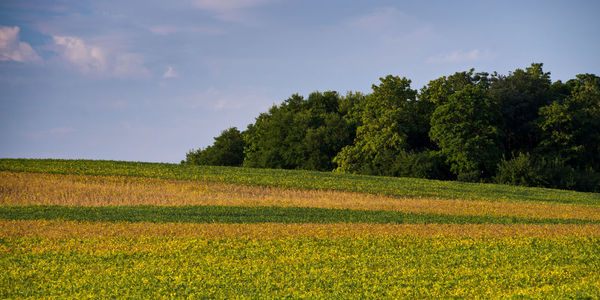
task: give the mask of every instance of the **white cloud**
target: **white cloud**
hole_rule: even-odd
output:
[[[102,74],[117,77],[142,77],[150,75],[148,71],[143,64],[143,60],[140,55],[132,53],[127,53],[112,51],[106,47],[88,44],[82,39],[70,36],[52,36],[57,50],[65,60],[77,67],[82,72],[87,73]]]
[[[201,9],[214,13],[216,18],[224,21],[235,22],[241,22],[243,23],[248,22],[247,16],[244,14],[244,10],[265,4],[274,0],[193,0],[193,5]]]
[[[176,72],[174,70],[172,66],[168,66],[167,70],[166,71],[163,75],[163,78],[175,78],[179,76],[180,75]]]
[[[490,57],[489,51],[482,51],[478,49],[474,49],[470,51],[455,51],[451,53],[447,54],[429,57],[426,61],[428,63],[457,63],[462,62],[475,61],[483,59]]]
[[[22,42],[20,41],[19,34],[20,29],[18,26],[12,27],[0,26],[0,61],[34,62],[42,60],[39,56],[28,43]]]
[[[106,70],[107,66],[107,55],[105,50],[100,47],[88,45],[81,39],[75,37],[63,36],[53,36],[54,43],[60,47],[62,56],[67,60],[75,65],[84,72],[98,71],[102,72]]]

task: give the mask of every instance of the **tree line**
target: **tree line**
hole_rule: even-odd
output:
[[[549,72],[543,72],[543,64],[535,63],[524,69],[517,69],[507,75],[470,70],[435,79],[419,90],[412,89],[410,79],[389,75],[373,85],[371,94],[348,92],[345,96],[333,91],[313,92],[306,98],[296,94],[260,115],[242,133],[235,127],[224,130],[211,146],[186,153],[185,164],[240,166],[262,168],[304,169],[362,174],[480,182],[494,182],[514,185],[548,187],[600,192],[600,77],[593,74],[581,74],[565,82],[551,81]]]

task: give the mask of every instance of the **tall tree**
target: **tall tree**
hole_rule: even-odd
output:
[[[475,73],[473,68],[468,71],[458,72],[451,75],[441,77],[431,81],[421,89],[418,98],[416,113],[415,115],[420,116],[417,122],[419,130],[417,137],[421,139],[420,144],[423,148],[435,149],[436,145],[430,139],[429,134],[432,115],[437,107],[446,104],[452,95],[468,86],[478,86],[487,91],[492,80],[487,73],[483,72]]]
[[[450,164],[452,171],[459,176],[459,180],[476,181],[483,177],[490,177],[501,157],[501,152],[498,144],[501,133],[498,127],[500,120],[500,112],[497,106],[487,95],[485,90],[477,86],[467,85],[461,90],[449,96],[446,103],[437,107],[432,117],[430,136],[438,145]]]
[[[268,113],[264,113],[259,116],[254,124],[249,125],[244,135],[246,143],[244,165],[250,167],[296,169],[327,170],[333,170],[332,160],[342,147],[352,142],[354,134],[354,129],[340,110],[342,99],[335,91],[322,92],[312,92],[306,100],[298,95],[294,95],[278,106],[273,106]]]
[[[563,159],[570,165],[581,169],[590,168],[600,171],[600,78],[592,74],[579,74],[576,79],[568,81],[566,85],[572,89],[569,96],[563,99],[556,100],[550,104],[540,109],[540,116],[537,124],[542,133],[542,139],[538,152],[543,156]]]
[[[489,91],[490,97],[499,104],[502,115],[503,123],[502,129],[505,135],[504,142],[505,156],[512,157],[517,154],[530,152],[537,146],[538,140],[538,136],[535,130],[535,122],[538,117],[538,112],[541,107],[549,104],[552,100],[550,73],[542,71],[543,64],[539,63],[535,63],[524,70],[518,69],[506,76],[498,76],[491,85]]]
[[[337,171],[346,172],[368,174],[394,175],[393,165],[397,157],[408,145],[408,135],[410,131],[412,116],[410,106],[416,99],[417,91],[410,88],[411,80],[390,75],[380,79],[380,85],[372,85],[373,93],[364,99],[361,106],[361,118],[362,124],[357,129],[354,144],[344,147],[340,153],[333,160],[338,166]]]

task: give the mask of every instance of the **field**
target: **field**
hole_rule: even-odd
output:
[[[4,160],[0,162],[0,282],[0,298],[83,298],[155,298],[159,297],[194,298],[495,298],[514,297],[537,298],[600,298],[600,194],[491,185],[297,171],[184,166],[178,165],[104,161],[50,160]]]

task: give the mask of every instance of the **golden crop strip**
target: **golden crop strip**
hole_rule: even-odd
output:
[[[551,224],[514,224],[510,225],[488,224],[373,224],[355,223],[351,224],[341,223],[330,224],[296,223],[289,224],[277,223],[239,224],[210,223],[206,224],[186,223],[128,223],[94,222],[31,220],[0,220],[0,238],[19,238],[28,237],[58,239],[79,238],[139,238],[143,237],[192,238],[218,239],[225,238],[247,238],[258,239],[307,237],[312,238],[350,238],[437,237],[499,238],[508,237],[535,237],[546,238],[569,237],[600,237],[600,225],[595,224],[579,225]]]
[[[320,190],[300,190],[270,187],[263,187],[207,182],[167,180],[149,178],[88,176],[0,172],[0,205],[8,206],[23,205],[62,205],[85,206],[134,205],[152,205],[165,206],[188,205],[260,206],[306,207],[369,210],[378,210],[455,215],[508,216],[530,218],[542,218],[600,220],[600,207],[528,202],[497,202],[433,199],[400,198],[380,195]]]

